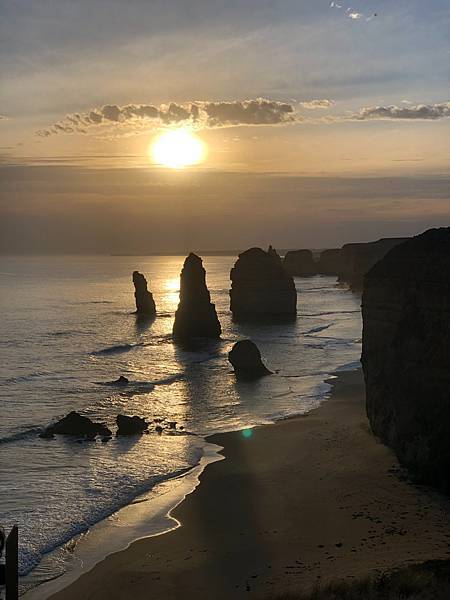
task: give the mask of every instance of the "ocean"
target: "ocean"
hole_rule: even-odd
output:
[[[204,437],[213,433],[246,429],[309,411],[325,399],[330,386],[325,381],[338,369],[355,368],[361,351],[360,299],[330,277],[295,278],[298,292],[298,317],[296,322],[272,325],[234,324],[229,313],[229,275],[235,256],[208,256],[204,258],[208,286],[224,331],[220,341],[203,343],[193,352],[176,345],[170,336],[178,300],[179,276],[184,257],[121,257],[105,256],[27,257],[0,258],[0,299],[1,321],[0,356],[0,523],[7,529],[16,522],[20,530],[20,570],[23,590],[65,573],[71,566],[74,544],[94,526],[136,501],[147,505],[147,517],[161,518],[156,508],[171,481],[179,482],[209,451]],[[177,435],[151,433],[137,438],[114,438],[107,443],[82,441],[61,436],[48,440],[37,437],[40,429],[74,409],[115,429],[115,416],[120,413],[177,422]],[[275,374],[255,382],[237,383],[226,357],[235,340],[250,337],[259,347],[266,363]],[[136,320],[131,274],[135,269],[145,274],[156,303],[158,315],[152,324]],[[124,374],[131,382],[124,390],[107,384]]]

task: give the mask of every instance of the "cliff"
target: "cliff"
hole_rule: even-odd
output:
[[[341,249],[328,249],[321,252],[317,264],[317,273],[324,275],[333,275],[337,276],[342,269],[341,263],[342,257]]]
[[[363,344],[362,361],[366,384],[367,412],[374,433],[395,450],[399,458],[418,481],[431,483],[445,491],[450,492],[450,227],[430,230],[395,247],[367,273],[365,278],[362,304],[363,320]]]
[[[180,301],[175,316],[173,331],[174,338],[185,339],[202,337],[209,338],[219,338],[221,333],[221,326],[218,319],[215,308],[210,299],[210,294],[206,285],[206,274],[202,264],[202,258],[190,252],[184,263],[180,278]]]
[[[230,274],[232,284],[230,292],[230,306],[234,319],[243,321],[250,320],[260,320],[295,319],[297,296],[293,279],[284,269],[280,260],[273,256],[273,251],[268,253],[259,248],[252,248],[240,254]]]
[[[374,265],[386,255],[391,249],[407,240],[409,238],[384,238],[374,242],[345,244],[341,250],[341,269],[338,274],[339,281],[348,283],[351,288],[358,291],[362,290],[364,276],[370,269]]]
[[[305,249],[293,251],[287,252],[284,258],[283,265],[287,273],[293,276],[297,276],[302,277],[316,275],[317,273],[317,264],[314,260],[311,250]]]

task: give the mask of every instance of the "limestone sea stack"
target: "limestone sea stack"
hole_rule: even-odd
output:
[[[341,262],[341,249],[327,249],[320,252],[319,259],[317,265],[317,270],[319,274],[323,275],[332,276],[336,276],[342,271]]]
[[[286,271],[292,276],[305,277],[311,276],[317,274],[317,264],[314,260],[311,250],[307,249],[301,249],[287,252],[284,258],[283,265]]]
[[[137,271],[134,271],[132,276],[135,289],[136,313],[143,316],[154,317],[156,314],[156,306],[152,295],[147,288],[147,280],[142,274]]]
[[[401,462],[407,466],[418,481],[430,483],[450,493],[450,227],[430,230],[395,247],[367,273],[364,282],[362,306],[363,318],[363,344],[362,361],[366,384],[367,412],[373,432],[395,450]]]
[[[296,310],[297,296],[293,277],[286,272],[280,260],[273,256],[273,250],[269,253],[259,248],[252,248],[241,253],[230,274],[232,284],[230,292],[230,308],[233,314],[233,318],[238,321],[296,319]]]
[[[191,252],[184,263],[180,278],[180,301],[175,316],[173,331],[174,337],[183,340],[195,338],[219,338],[221,333],[221,326],[216,313],[215,306],[211,303],[210,294],[206,285],[206,274],[202,264],[202,258]]]
[[[228,358],[234,369],[237,379],[249,380],[259,378],[263,376],[271,374],[271,371],[263,364],[260,351],[254,342],[248,340],[241,340],[234,344],[233,349],[228,353]]]

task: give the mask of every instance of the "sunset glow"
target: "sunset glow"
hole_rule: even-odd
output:
[[[149,152],[152,161],[156,164],[171,168],[178,169],[202,163],[206,156],[206,146],[200,139],[187,129],[177,129],[164,132],[150,145]]]

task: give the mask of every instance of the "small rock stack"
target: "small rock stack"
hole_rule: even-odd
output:
[[[136,313],[143,316],[152,317],[156,316],[156,306],[152,295],[147,288],[147,280],[142,274],[137,271],[134,271],[132,276],[135,289]]]

